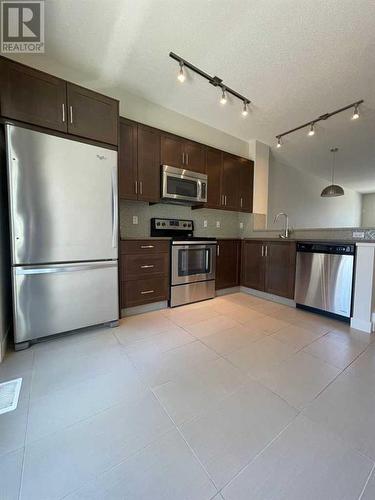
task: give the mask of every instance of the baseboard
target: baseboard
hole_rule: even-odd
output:
[[[121,317],[125,317],[144,313],[159,310],[164,309],[168,307],[168,302],[166,301],[162,301],[158,302],[127,308],[121,310]]]
[[[355,318],[351,318],[350,326],[355,329],[371,334],[374,331],[373,324],[371,321],[366,321]]]
[[[216,296],[221,296],[229,294],[236,293],[240,292],[240,287],[238,286],[234,287],[233,287],[217,290],[216,291]]]
[[[7,329],[5,334],[0,343],[0,363],[2,362],[5,356],[6,350],[7,352],[8,343],[8,339],[10,332],[10,324]]]
[[[241,285],[240,290],[241,292],[271,301],[285,305],[295,308],[296,304],[294,300],[289,299],[275,295],[264,292],[250,288],[242,286]]]

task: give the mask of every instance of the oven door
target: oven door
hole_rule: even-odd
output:
[[[206,175],[193,172],[164,165],[162,168],[162,198],[171,200],[192,202],[199,203],[207,201],[207,177]]]
[[[188,244],[174,244],[172,247],[172,259],[171,282],[171,286],[201,281],[215,280],[216,258],[216,244]]]

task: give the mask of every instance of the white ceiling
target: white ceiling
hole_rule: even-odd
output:
[[[47,52],[43,60],[60,64],[81,75],[81,82],[107,88],[123,88],[135,94],[243,139],[258,139],[274,146],[275,135],[363,97],[362,118],[354,122],[349,119],[350,111],[319,125],[316,136],[308,139],[304,131],[289,136],[283,148],[274,152],[282,161],[328,179],[330,166],[329,147],[334,145],[339,147],[337,181],[363,192],[375,190],[375,0],[86,0],[47,0],[46,5]],[[224,107],[218,104],[218,91],[201,78],[192,73],[183,85],[176,81],[177,63],[167,56],[171,50],[208,72],[219,76],[229,85],[252,100],[251,112],[245,120],[240,113],[241,104],[234,98]]]

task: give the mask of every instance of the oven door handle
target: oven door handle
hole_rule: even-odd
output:
[[[209,267],[209,263],[210,259],[209,260],[209,255],[211,251],[211,249],[210,248],[206,248],[206,252],[205,250],[206,256],[205,260],[206,266],[206,273],[209,273],[210,271]]]

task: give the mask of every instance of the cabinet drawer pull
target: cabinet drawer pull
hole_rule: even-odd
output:
[[[144,291],[139,292],[143,295],[143,294],[147,294],[154,293],[154,290],[148,290]]]
[[[69,107],[70,113],[70,123],[73,124],[73,107],[71,106]]]
[[[139,248],[144,249],[154,248],[154,245],[140,245],[142,246]]]
[[[65,105],[66,104],[62,103],[62,121],[64,124],[66,120],[65,113]]]
[[[142,269],[154,268],[154,265],[143,265],[139,267]]]

